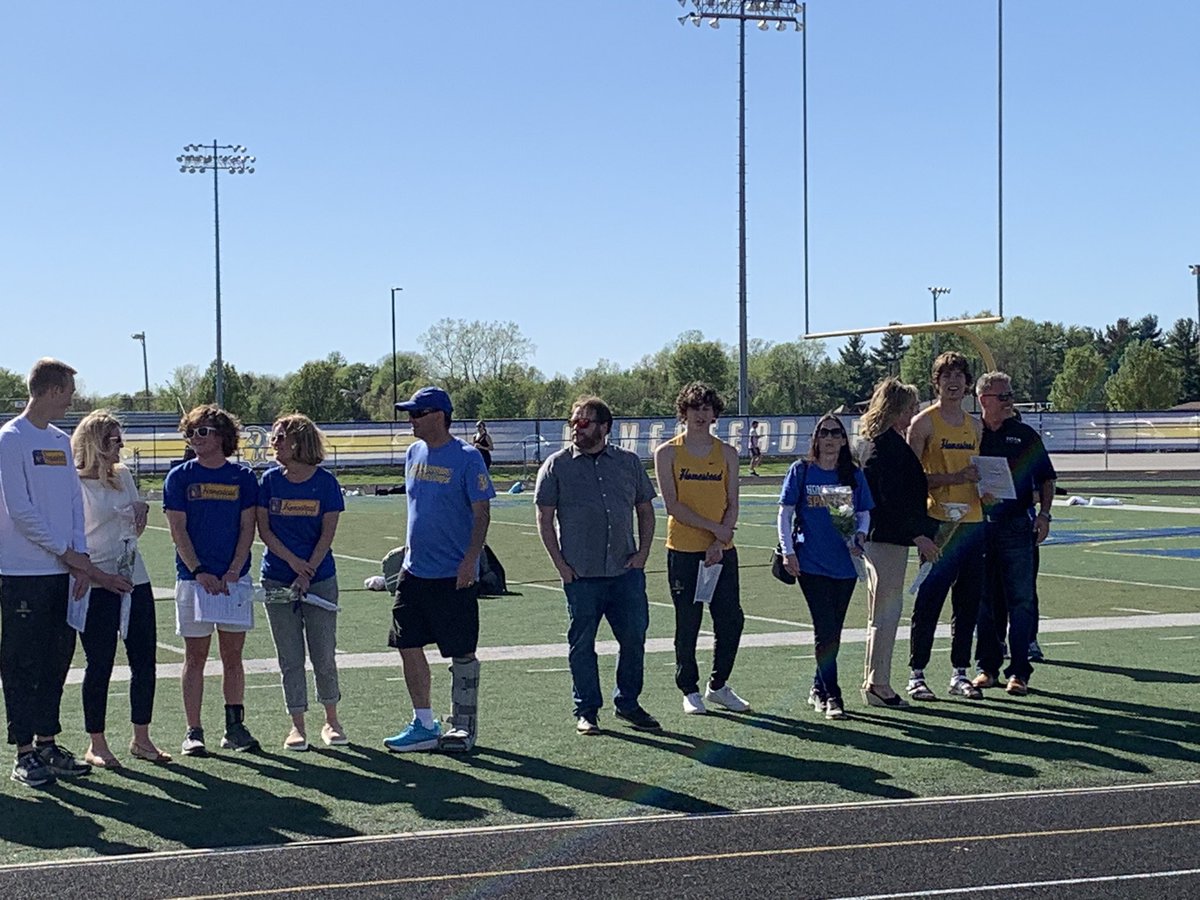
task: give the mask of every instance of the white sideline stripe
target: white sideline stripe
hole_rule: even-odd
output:
[[[1107,584],[1179,590],[1184,591],[1200,591],[1200,587],[1196,587],[1173,584],[1163,584],[1121,580],[1089,576],[1083,576],[1053,573],[1043,571],[1039,571],[1038,578],[1047,577],[1096,582]]]
[[[1038,633],[1135,630],[1140,629],[1183,627],[1200,627],[1200,613],[1170,613],[1121,617],[1065,618],[1042,623]],[[543,659],[566,659],[568,647],[565,641],[557,643],[478,648],[477,655],[481,661],[501,661]],[[770,648],[814,645],[815,635],[810,631],[743,634],[740,647]],[[398,665],[398,653],[384,652],[338,654],[339,669],[390,668]],[[244,666],[246,674],[279,673],[277,659],[245,659]],[[646,641],[645,653],[666,653],[674,651],[674,638],[653,638]],[[866,628],[844,629],[842,644],[865,643]],[[168,663],[157,666],[158,678],[179,677],[182,663]],[[617,656],[617,641],[596,641],[595,650],[599,656]],[[131,677],[128,666],[118,666],[113,669],[111,681],[127,681]],[[220,660],[208,659],[204,675],[213,676],[222,673]],[[67,684],[81,683],[84,669],[77,667],[70,669]],[[445,662],[435,648],[425,652],[432,666]],[[698,650],[710,651],[714,640],[706,637],[698,639]],[[950,635],[949,624],[940,624],[934,636],[947,639]],[[909,640],[909,627],[900,625],[896,640]]]
[[[1109,609],[1113,611],[1143,614],[1157,614],[1158,610],[1150,610],[1134,608],[1122,608],[1114,607]]]
[[[745,614],[744,615],[745,620],[750,620],[790,626],[805,629],[812,629],[811,624]],[[657,601],[650,601],[650,606],[656,606],[670,609],[674,609],[674,604]],[[709,632],[700,632],[706,634]]]
[[[823,804],[802,804],[710,813],[674,813],[574,820],[568,822],[554,821],[437,829],[376,835],[300,840],[281,844],[246,847],[152,851],[109,856],[33,862],[0,864],[0,871],[12,871],[115,866],[174,859],[178,860],[220,856],[226,857],[300,851],[313,847],[381,843],[399,840],[418,840],[504,833],[570,831],[593,828],[652,825],[664,822],[751,817],[791,813],[900,807],[953,805],[959,803],[992,803],[1025,798],[1093,796],[1121,793],[1140,793],[1158,790],[1200,786],[1200,780],[1178,781],[1095,787],[1028,790],[997,793],[848,801]]]
[[[1110,555],[1128,558],[1132,556],[1142,555],[1143,557],[1150,556],[1156,560],[1160,560],[1176,562],[1195,563],[1200,562],[1200,558],[1162,556],[1160,555],[1139,553],[1137,549],[1129,551],[1118,551],[1098,550],[1091,547],[1085,547],[1083,552],[1100,555]]]
[[[959,888],[931,889],[909,892],[866,895],[839,898],[835,900],[898,900],[902,898],[958,895],[979,892],[993,892],[1032,888],[1089,884],[1188,876],[1200,874],[1200,869],[1188,869],[1157,872],[1104,876],[1099,876],[999,884],[977,885]]]
[[[179,647],[163,642],[159,641],[155,643],[157,647],[183,656],[186,652],[184,648]]]

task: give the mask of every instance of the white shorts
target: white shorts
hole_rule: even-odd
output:
[[[231,633],[244,633],[253,629],[253,608],[251,608],[251,624],[247,626],[197,621],[195,617],[195,589],[197,584],[194,580],[176,581],[175,595],[176,611],[176,634],[184,638],[205,637],[211,636],[214,630]],[[250,575],[246,575],[238,582],[248,588],[251,584]]]

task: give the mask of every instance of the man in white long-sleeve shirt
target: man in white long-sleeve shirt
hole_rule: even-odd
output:
[[[87,556],[81,489],[67,435],[50,422],[63,416],[73,400],[75,369],[55,359],[41,359],[33,366],[28,381],[30,399],[23,413],[0,428],[0,667],[8,726],[8,742],[17,746],[17,759],[11,779],[34,787],[53,781],[56,776],[84,775],[91,769],[55,743],[55,736],[62,730],[59,715],[63,687],[75,648],[75,632],[66,622],[68,602],[83,596],[97,571]]]

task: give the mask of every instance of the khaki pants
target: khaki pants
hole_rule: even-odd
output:
[[[873,685],[890,686],[893,651],[898,625],[902,611],[909,547],[890,543],[868,542],[865,547],[868,579],[868,614],[864,677],[864,688]]]

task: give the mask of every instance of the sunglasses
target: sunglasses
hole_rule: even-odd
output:
[[[844,432],[841,428],[826,428],[822,427],[817,430],[817,436],[820,438],[838,438],[846,436]]]
[[[196,437],[204,438],[218,433],[218,429],[214,426],[200,426],[192,428],[187,428],[184,433],[185,437],[189,439]]]
[[[413,420],[421,418],[431,413],[439,411],[434,409],[425,408],[423,409],[416,409],[409,411],[408,415],[410,420]]]
[[[286,432],[281,430],[273,432],[270,436],[270,443],[276,443],[282,441],[286,438]]]
[[[1009,392],[997,393],[986,393],[980,396],[993,397],[1001,401],[1008,401],[1012,400],[1014,396],[1014,392],[1010,391]]]
[[[569,420],[568,424],[573,427],[584,429],[588,428],[592,424],[593,420],[586,417],[577,417]]]
[[[103,442],[104,446],[123,446],[124,444],[123,437],[118,434],[106,436]]]

